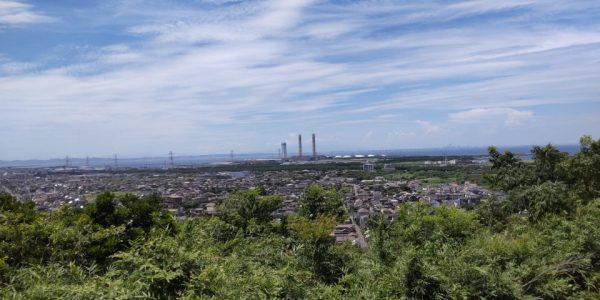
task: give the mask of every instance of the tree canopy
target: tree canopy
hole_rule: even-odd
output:
[[[325,215],[335,217],[339,222],[347,217],[346,212],[343,207],[343,202],[341,194],[336,189],[327,189],[319,185],[309,185],[304,191],[299,201],[300,210],[299,211],[300,215],[304,216],[310,219],[316,219],[317,217]]]

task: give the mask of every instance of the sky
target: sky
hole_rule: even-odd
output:
[[[473,0],[469,1],[303,0],[254,1],[226,0],[114,0],[92,1],[68,0],[0,0],[0,160],[121,155],[126,156],[166,155],[170,150],[179,155],[226,153],[276,153],[280,143],[287,140],[289,154],[296,152],[297,134],[302,133],[308,150],[311,133],[316,133],[319,151],[501,145],[576,144],[583,133],[600,139],[600,1],[594,0]]]

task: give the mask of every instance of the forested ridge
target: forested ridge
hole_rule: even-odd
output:
[[[600,299],[600,141],[584,135],[580,143],[580,153],[570,156],[551,145],[532,148],[533,162],[527,163],[511,152],[500,153],[493,147],[489,148],[491,166],[485,177],[489,184],[506,195],[503,199],[488,198],[473,208],[430,207],[418,202],[401,204],[396,220],[390,221],[383,217],[373,218],[369,226],[369,248],[364,250],[349,244],[336,244],[330,234],[337,223],[347,218],[340,192],[314,185],[307,188],[300,200],[301,208],[297,214],[281,219],[274,219],[271,214],[281,205],[282,199],[258,189],[235,192],[219,206],[220,216],[177,220],[162,207],[160,196],[137,197],[130,194],[119,196],[107,192],[98,196],[94,202],[82,208],[63,207],[54,212],[36,212],[31,202],[20,202],[8,194],[0,194],[0,299],[257,299],[276,298],[301,299]]]

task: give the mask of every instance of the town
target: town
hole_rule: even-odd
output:
[[[340,166],[327,161],[313,164],[285,163],[263,170],[256,170],[254,163],[237,164],[235,170],[184,169],[122,170],[117,172],[113,170],[93,171],[84,169],[46,168],[16,169],[6,168],[0,170],[0,190],[16,195],[20,200],[33,200],[37,211],[52,211],[64,206],[81,207],[94,201],[96,195],[105,191],[121,194],[130,193],[140,197],[155,193],[160,194],[165,207],[178,218],[186,218],[219,214],[218,205],[232,193],[242,190],[260,188],[265,193],[282,196],[283,200],[281,207],[273,215],[278,218],[297,212],[299,198],[307,187],[314,184],[337,190],[342,195],[349,219],[336,227],[334,234],[337,241],[364,244],[362,233],[368,226],[369,219],[381,213],[391,220],[396,217],[396,211],[403,202],[419,201],[432,206],[446,205],[456,207],[475,205],[484,197],[491,196],[492,192],[475,183],[465,180],[461,182],[453,181],[444,182],[423,178],[402,178],[410,171],[402,170],[402,164],[389,163],[394,159],[374,159],[364,162],[362,157]],[[424,161],[419,168],[439,170],[441,165]]]

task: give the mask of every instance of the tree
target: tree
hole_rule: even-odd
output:
[[[591,136],[585,135],[580,140],[580,152],[576,154],[573,158],[564,164],[567,170],[567,181],[570,185],[578,190],[580,195],[584,200],[588,201],[597,197],[600,197],[600,139],[594,141]]]
[[[489,198],[485,199],[474,209],[477,215],[480,223],[494,230],[500,230],[504,228],[505,223],[511,212],[510,212],[508,207],[506,201],[502,201],[494,197]]]
[[[313,220],[322,215],[328,216],[332,216],[339,221],[346,219],[347,215],[345,210],[343,207],[343,202],[341,194],[333,189],[326,189],[319,185],[314,184],[307,187],[300,198],[299,203],[300,208],[299,213],[303,216]]]
[[[261,196],[259,190],[253,189],[233,193],[219,206],[219,210],[223,215],[224,219],[233,224],[241,228],[244,232],[248,233],[248,229],[251,224],[255,224],[259,226],[263,226],[270,222],[273,218],[272,214],[280,207],[283,200],[280,196]]]
[[[547,182],[514,191],[509,195],[509,205],[513,213],[523,212],[527,211],[531,220],[535,221],[539,220],[545,216],[551,214],[570,214],[576,207],[576,203],[572,196],[569,194],[565,185],[561,183],[556,183]]]
[[[378,214],[369,220],[369,232],[371,236],[370,240],[372,247],[371,247],[381,262],[386,263],[390,261],[392,257],[392,249],[389,242],[391,239],[391,235],[392,231],[390,227],[390,222],[385,214]]]
[[[93,219],[95,223],[102,225],[103,227],[116,226],[124,223],[127,213],[123,208],[118,208],[116,200],[114,194],[109,192],[105,192],[98,195],[93,203],[89,204],[85,208],[86,213]]]
[[[34,211],[34,203],[30,201],[26,202],[17,201],[19,200],[10,194],[4,192],[0,192],[0,212],[5,211],[9,211],[19,213],[28,214],[32,214]]]
[[[501,154],[495,146],[488,147],[489,156],[489,160],[492,164],[492,169],[500,170],[505,168],[509,168],[514,166],[520,163],[521,161],[520,157],[519,157],[510,151],[506,151]]]
[[[335,251],[335,239],[331,234],[337,222],[335,217],[320,214],[315,219],[311,219],[301,216],[290,217],[289,226],[293,233],[293,237],[298,241],[298,251],[303,264],[309,268],[317,278],[328,284],[335,283],[344,274],[344,254]]]
[[[510,151],[506,151],[501,154],[496,147],[492,146],[488,148],[489,156],[489,160],[492,164],[492,170],[496,174],[489,174],[486,178],[492,185],[494,188],[498,188],[505,191],[511,190],[521,186],[530,184],[532,178],[530,170],[524,165],[519,156]]]
[[[412,299],[442,299],[447,298],[447,296],[440,281],[435,277],[430,275],[425,265],[419,257],[414,257],[409,260],[407,271],[405,274],[405,281],[407,293],[407,296]]]
[[[140,197],[130,194],[126,194],[119,198],[119,201],[125,209],[125,217],[128,228],[131,229],[141,230],[145,233],[149,232],[151,228],[157,226],[164,229],[175,230],[174,221],[171,215],[164,209],[161,196],[157,193],[154,193],[147,196]]]
[[[545,147],[534,146],[531,151],[532,152],[535,165],[535,174],[539,182],[550,181],[554,182],[562,178],[564,173],[561,169],[561,163],[565,161],[568,157],[567,152],[560,152],[556,147],[551,144],[547,144]]]
[[[393,247],[400,249],[412,246],[417,248],[430,247],[436,247],[441,245],[462,244],[475,234],[480,225],[477,222],[475,213],[458,208],[442,206],[435,208],[429,207],[421,203],[404,203],[398,211],[397,218],[390,224],[391,236],[394,241]]]

